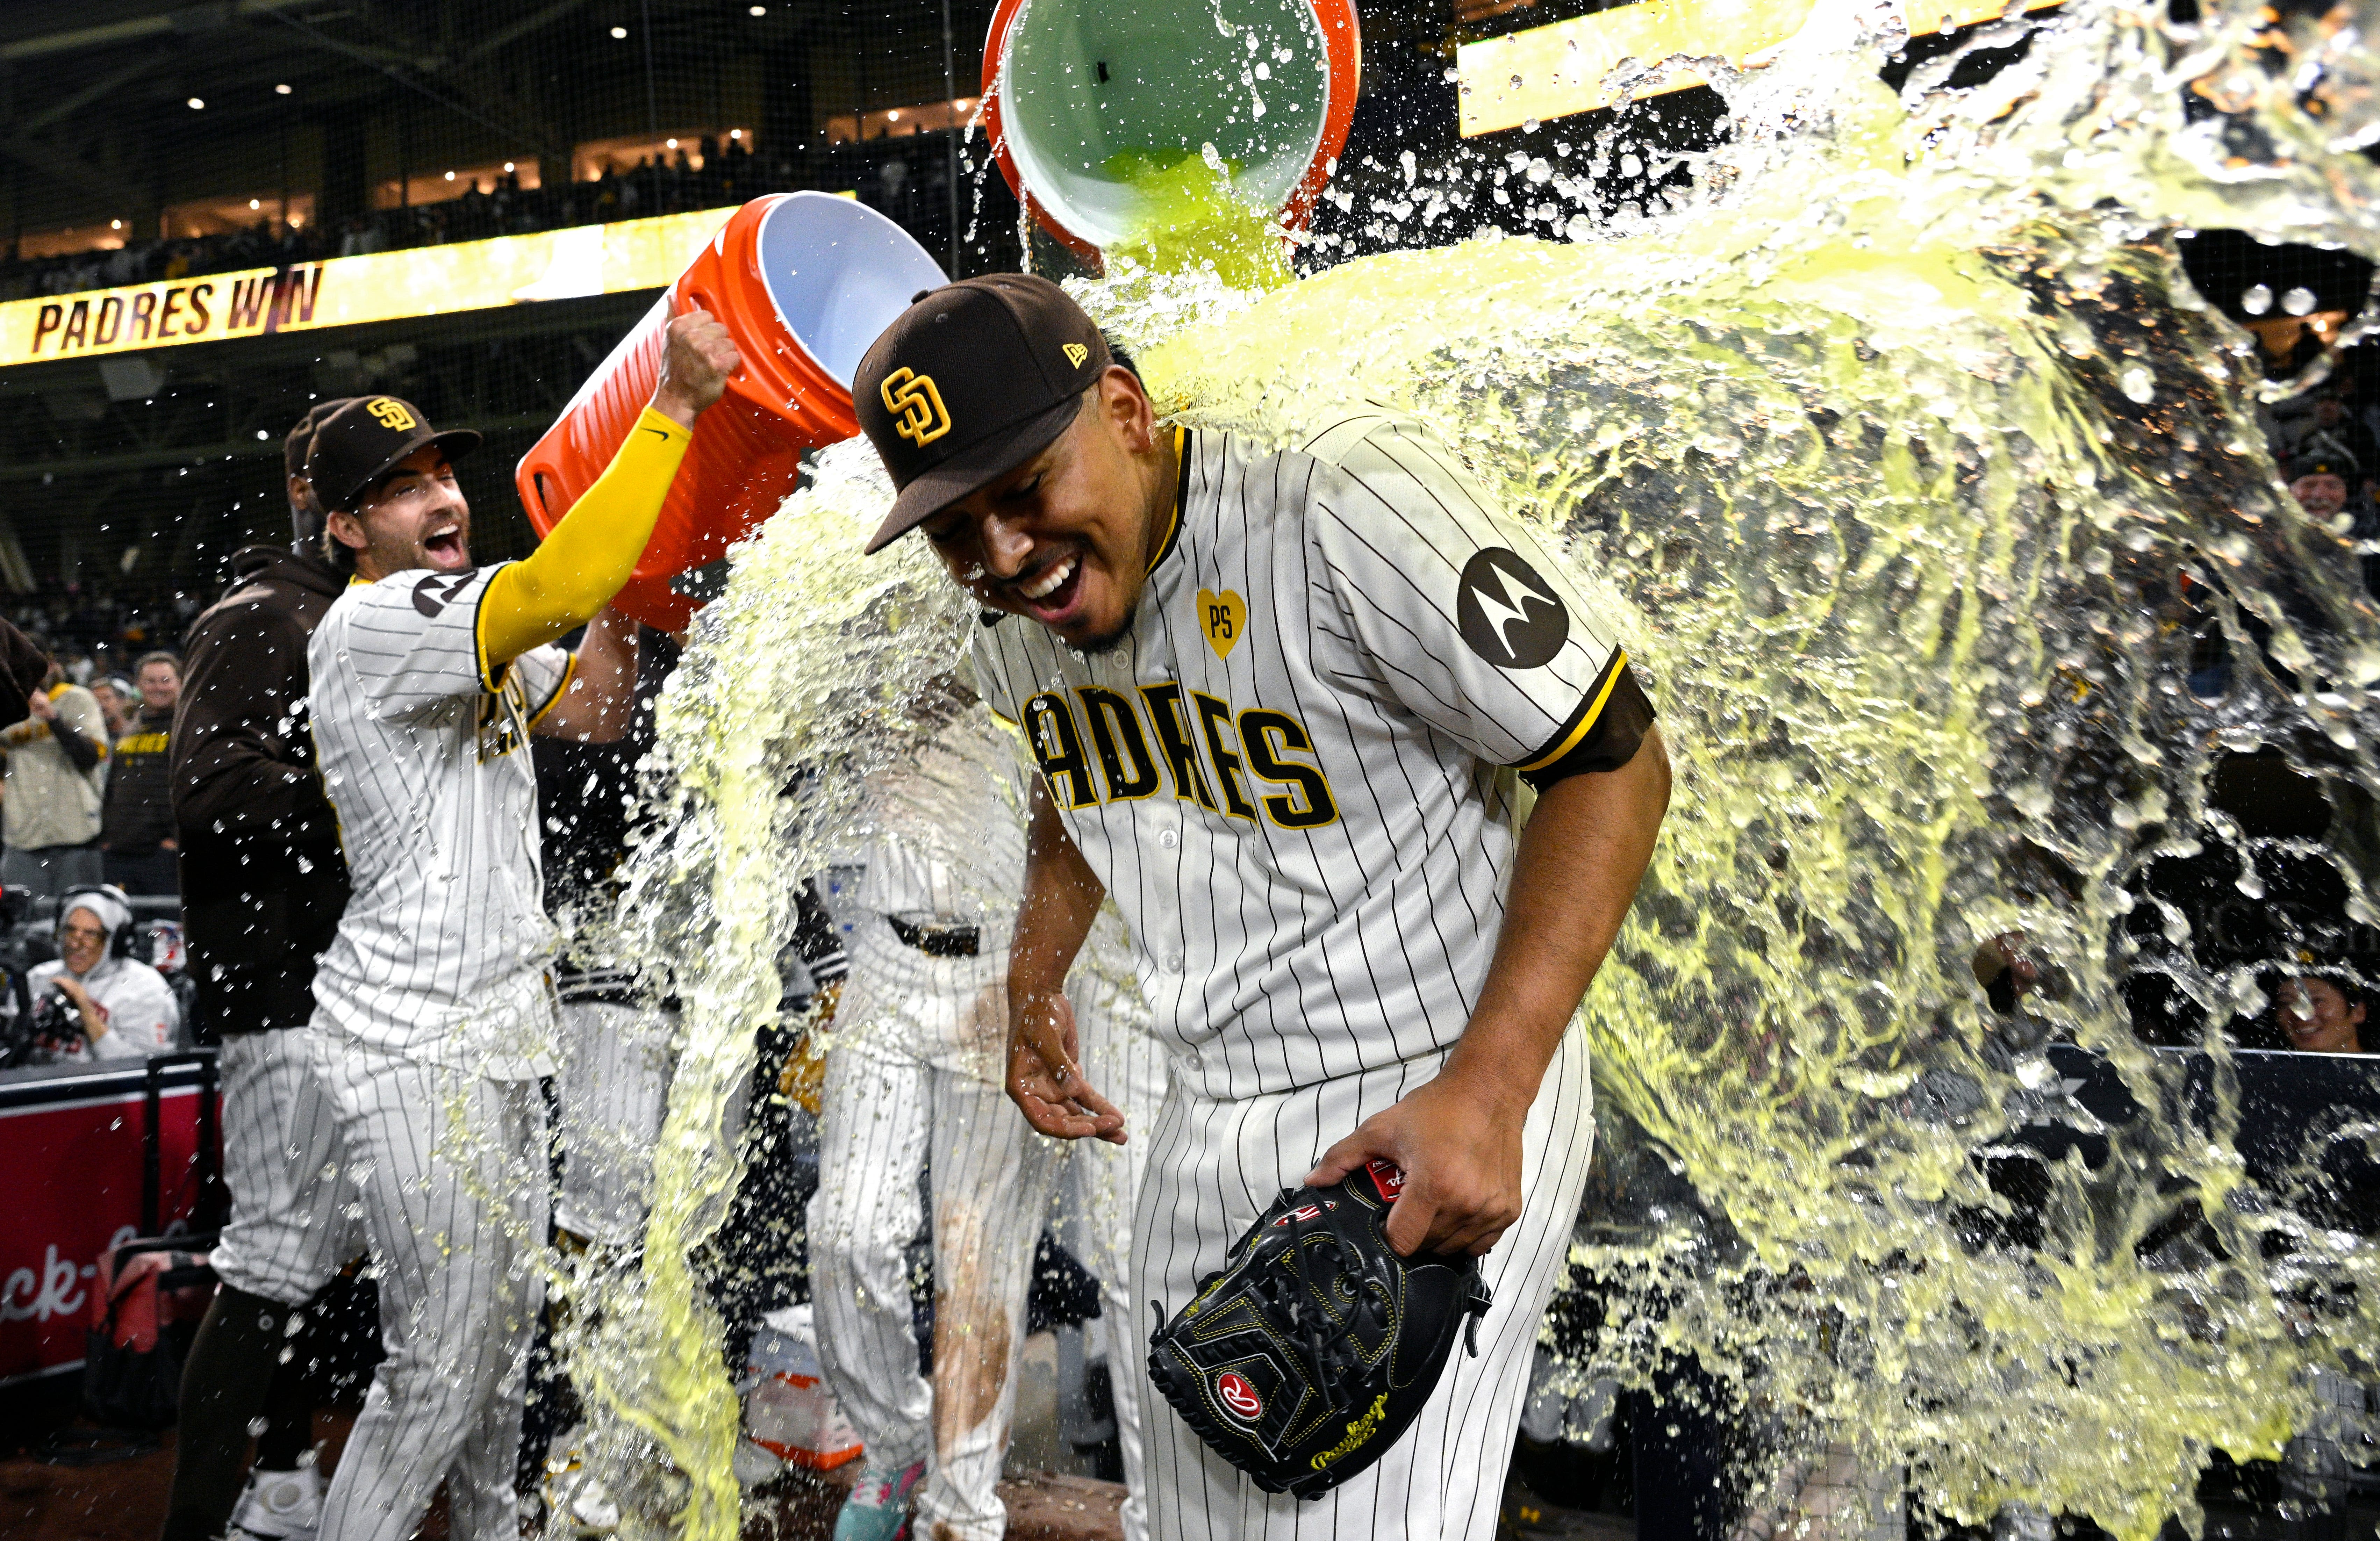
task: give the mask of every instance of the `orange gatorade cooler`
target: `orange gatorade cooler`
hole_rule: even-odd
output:
[[[615,604],[625,613],[663,630],[683,630],[699,602],[674,589],[671,579],[713,561],[771,516],[795,486],[802,454],[859,431],[848,387],[863,352],[919,291],[947,281],[936,262],[899,225],[850,199],[808,191],[759,198],[740,209],[597,370],[516,468],[516,485],[532,524],[544,535],[605,469],[654,391],[668,320],[699,306],[725,323],[743,358],[722,400],[698,418],[689,451],[668,493],[653,536]]]

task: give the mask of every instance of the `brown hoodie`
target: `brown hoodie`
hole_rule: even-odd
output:
[[[349,893],[334,817],[316,770],[308,712],[307,642],[348,579],[319,556],[273,546],[250,546],[235,553],[232,588],[193,624],[185,645],[186,678],[171,737],[172,801],[178,836],[185,928],[204,1024],[218,1034],[303,1025],[311,1014],[314,962],[333,939]]]

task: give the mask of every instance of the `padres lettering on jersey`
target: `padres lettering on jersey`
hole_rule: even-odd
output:
[[[1342,421],[1296,451],[1252,455],[1225,434],[1187,436],[1179,505],[1125,643],[1096,658],[1074,654],[1045,629],[1013,616],[976,632],[977,672],[987,701],[1018,726],[1071,834],[1129,921],[1156,1025],[1201,1094],[1226,1098],[1282,1091],[1443,1050],[1463,1030],[1492,957],[1514,843],[1498,771],[1508,767],[1533,780],[1625,764],[1652,718],[1609,620],[1588,603],[1527,529],[1501,517],[1421,430],[1384,416]]]
[[[1134,698],[1097,686],[1038,694],[1026,702],[1021,721],[1039,769],[1060,806],[1072,809],[1152,796],[1170,786],[1175,798],[1192,800],[1207,811],[1252,821],[1259,814],[1281,829],[1311,829],[1333,822],[1339,816],[1326,773],[1313,760],[1314,738],[1302,723],[1285,712],[1256,708],[1234,713],[1229,703],[1200,693],[1193,698],[1199,726],[1193,731],[1179,683],[1139,687]],[[1282,788],[1251,801],[1248,782]],[[1100,773],[1095,781],[1085,750],[1085,725]],[[1220,804],[1206,770],[1209,764],[1223,793]]]
[[[515,752],[566,686],[573,661],[556,647],[538,648],[489,673],[480,657],[476,613],[496,567],[455,574],[412,572],[350,588],[331,608],[309,645],[312,730],[355,892],[315,979],[318,1018],[383,1051],[507,1079],[549,1069],[552,999],[545,977],[555,936],[542,907],[535,777],[528,755]]]

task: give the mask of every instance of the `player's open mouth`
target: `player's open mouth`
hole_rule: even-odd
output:
[[[467,559],[459,526],[449,525],[442,528],[426,538],[423,543],[425,551],[434,563],[445,566],[461,566]]]
[[[1056,624],[1073,606],[1081,590],[1082,553],[1071,552],[1047,567],[1030,581],[1016,585],[1014,590],[1035,618],[1046,624]]]

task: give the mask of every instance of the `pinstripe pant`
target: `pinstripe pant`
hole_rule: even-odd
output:
[[[1075,1010],[1085,1078],[1125,1115],[1128,1142],[1120,1147],[1095,1140],[1074,1141],[1066,1154],[1068,1180],[1084,1220],[1079,1261],[1100,1283],[1101,1316],[1109,1329],[1111,1381],[1122,1462],[1129,1493],[1120,1516],[1124,1541],[1148,1541],[1148,1523],[1140,1382],[1128,1363],[1146,1356],[1146,1307],[1135,1311],[1131,1285],[1132,1219],[1151,1147],[1151,1125],[1162,1102],[1168,1080],[1165,1050],[1149,1031],[1149,1014],[1130,977],[1129,940],[1103,919],[1090,944],[1104,966],[1095,975],[1079,966],[1068,980],[1067,994]]]
[[[560,1007],[562,1064],[557,1077],[560,1109],[559,1137],[565,1159],[554,1207],[554,1221],[563,1230],[601,1244],[626,1248],[640,1240],[649,1214],[653,1159],[664,1117],[674,1062],[666,1048],[674,1034],[675,1015],[607,1002],[565,1001]],[[724,1138],[732,1148],[742,1120],[732,1109]]]
[[[878,1466],[929,1462],[917,1499],[917,1534],[956,1541],[999,1541],[1006,1515],[995,1490],[1008,1440],[1032,1258],[1057,1172],[1055,1144],[1032,1131],[999,1085],[996,1048],[1005,1040],[1005,954],[939,959],[901,944],[879,919],[854,933],[852,973],[840,1006],[821,1089],[820,1190],[808,1209],[814,1309],[823,1377]],[[935,1377],[930,1389],[918,1369],[905,1248],[921,1226],[917,1179],[930,1162],[936,1287]]]
[[[1523,1215],[1482,1263],[1495,1303],[1480,1327],[1476,1359],[1457,1345],[1438,1388],[1408,1431],[1375,1465],[1313,1502],[1264,1493],[1199,1440],[1152,1389],[1144,1355],[1130,1355],[1142,1405],[1149,1410],[1146,1457],[1150,1534],[1160,1541],[1286,1541],[1408,1536],[1487,1541],[1495,1535],[1505,1471],[1524,1401],[1536,1335],[1563,1265],[1584,1189],[1594,1125],[1584,1032],[1574,1025],[1561,1042],[1524,1125]],[[1199,1276],[1220,1266],[1225,1250],[1285,1188],[1295,1187],[1329,1147],[1437,1073],[1436,1056],[1277,1094],[1219,1101],[1171,1086],[1157,1128],[1135,1216],[1134,1279],[1144,1329],[1154,1300],[1168,1317],[1192,1297]]]
[[[285,1028],[225,1035],[220,1055],[225,1176],[232,1201],[231,1217],[212,1254],[212,1265],[225,1284],[291,1307],[303,1304],[365,1248],[360,1225],[348,1213],[355,1198],[352,1180],[342,1169],[334,1110],[314,1071],[306,1029]]]
[[[448,1485],[452,1535],[458,1541],[518,1541],[514,1486],[529,1347],[541,1301],[548,1195],[544,1104],[535,1080],[499,1081],[372,1050],[317,1020],[310,1034],[317,1070],[336,1110],[342,1145],[361,1196],[366,1233],[378,1275],[385,1358],[340,1460],[322,1511],[322,1541],[409,1541],[443,1480]]]

